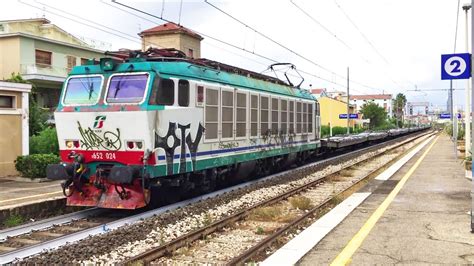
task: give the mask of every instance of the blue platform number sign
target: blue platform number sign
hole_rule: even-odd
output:
[[[441,79],[443,80],[462,79],[466,79],[470,78],[471,74],[471,55],[468,53],[460,53],[458,54],[449,54],[441,55]]]
[[[349,119],[358,119],[358,114],[349,114]],[[347,114],[339,114],[339,119],[347,119]]]
[[[449,119],[451,118],[451,114],[449,113],[441,113],[440,115],[439,113],[439,118],[442,119]],[[459,112],[457,115],[458,120],[459,119],[461,119],[461,115]]]

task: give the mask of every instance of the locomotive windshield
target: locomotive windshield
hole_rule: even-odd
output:
[[[141,102],[144,96],[146,90],[148,78],[149,74],[143,73],[145,74],[139,74],[113,75],[110,80],[109,85],[108,91],[106,99],[107,103],[137,103]]]
[[[88,76],[72,77],[68,79],[64,98],[63,103],[67,105],[88,105],[95,104],[98,99],[102,85],[103,77],[96,75],[94,76]]]

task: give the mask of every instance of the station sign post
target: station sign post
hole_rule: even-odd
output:
[[[459,79],[469,79],[472,75],[472,56],[468,53],[460,53],[456,54],[447,54],[441,55],[441,80],[450,80],[451,109],[449,114],[441,114],[439,118],[444,119],[453,118],[453,133],[454,151],[455,159],[457,159],[457,119],[460,115],[454,116],[455,110],[454,111],[452,80]],[[471,232],[474,233],[474,178],[473,178],[471,190]],[[471,116],[471,110],[465,110],[465,114]],[[473,30],[471,40],[474,46],[474,30]],[[472,103],[471,106],[474,106],[474,92],[471,99]],[[471,12],[471,21],[474,21],[474,12]],[[474,129],[474,120],[472,120],[472,125]],[[474,0],[471,0],[473,6],[474,4]],[[471,87],[474,89],[474,82]],[[471,155],[472,153],[472,146],[471,148]],[[474,176],[474,171],[472,170]]]
[[[471,192],[471,232],[474,233],[474,177],[472,177]],[[471,47],[474,47],[474,35],[474,27],[472,26],[471,27]],[[474,92],[471,91],[471,107],[474,108]],[[473,23],[474,21],[474,13],[471,9],[471,25],[474,25]],[[471,89],[474,90],[474,79],[471,79]],[[473,143],[474,145],[474,134],[471,134],[471,143]],[[474,119],[471,119],[472,127],[473,129],[474,127]],[[473,153],[473,145],[471,145],[471,157]],[[471,0],[471,7],[474,6],[474,0]],[[471,55],[471,59],[469,62],[472,66],[472,57]],[[468,114],[470,115],[471,114],[471,110],[469,110]],[[470,71],[471,77],[472,75],[472,68]]]

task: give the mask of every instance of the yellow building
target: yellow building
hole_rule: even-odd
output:
[[[15,83],[0,81],[0,177],[17,174],[14,165],[14,160],[20,155],[27,155],[29,152],[29,136],[28,113],[28,106],[29,94],[31,90],[31,85],[27,84]]]
[[[183,51],[188,57],[195,58],[201,58],[201,48],[200,43],[203,38],[196,33],[180,25],[170,22],[165,24],[152,28],[142,31],[139,35],[142,39],[142,50],[145,51],[150,47],[159,48],[174,48],[178,50]]]
[[[84,42],[63,30],[44,18],[39,18],[35,19],[30,19],[10,20],[0,21],[0,80],[10,78],[12,72],[20,73],[23,78],[31,82],[37,89],[36,101],[40,107],[52,109],[58,105],[61,86],[70,70],[76,65],[80,65],[89,59],[104,57],[104,52],[91,47]]]
[[[333,127],[337,126],[342,127],[347,127],[347,119],[343,119],[339,118],[339,114],[347,114],[347,102],[342,101],[328,97],[323,96],[318,99],[320,106],[321,126],[329,126]],[[355,120],[351,119],[349,124],[352,128],[355,124]],[[354,106],[350,105],[349,113],[354,113]]]

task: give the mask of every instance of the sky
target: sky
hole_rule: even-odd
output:
[[[440,76],[441,54],[466,51],[465,13],[460,6],[456,49],[454,49],[458,1],[454,0],[261,0],[212,0],[172,1],[168,0],[146,1],[119,0],[119,2],[178,23],[204,35],[200,56],[270,75],[276,75],[267,69],[274,62],[292,63],[304,78],[302,88],[325,88],[329,91],[346,91],[347,67],[350,77],[350,94],[404,93],[411,102],[430,102],[430,109],[445,109],[450,81],[442,81]],[[121,48],[140,49],[139,32],[164,23],[159,19],[132,11],[109,0],[58,1],[46,0],[3,0],[0,12],[0,20],[44,17],[68,32],[103,50],[115,50]],[[462,109],[466,84],[464,80],[452,82],[455,89],[455,105]],[[294,71],[288,70],[291,83],[298,84],[300,80]],[[282,72],[277,72],[278,77],[284,79]],[[467,0],[460,0],[461,7]],[[215,7],[230,15],[226,15]]]

